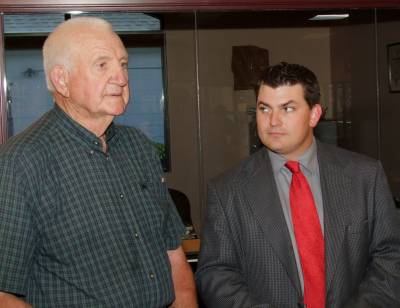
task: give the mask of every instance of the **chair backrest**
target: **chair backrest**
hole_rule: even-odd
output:
[[[169,192],[173,201],[174,201],[175,205],[180,216],[185,226],[191,226],[193,225],[191,217],[190,204],[188,197],[182,192],[171,188],[169,188]]]

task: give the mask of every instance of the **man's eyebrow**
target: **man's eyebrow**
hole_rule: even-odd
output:
[[[270,106],[268,103],[260,100],[258,100],[257,102],[257,106],[258,105]]]
[[[111,58],[110,56],[104,55],[100,55],[102,56],[94,57],[94,61],[96,62],[98,61],[107,60]]]
[[[294,100],[289,100],[289,101],[279,104],[278,106],[282,107],[286,107],[288,105],[292,104],[296,104],[298,103]],[[261,105],[271,107],[269,106],[271,105],[266,102],[259,100],[258,102],[257,100],[257,105]]]
[[[279,106],[284,107],[285,107],[291,104],[296,104],[298,103],[294,100],[290,100],[285,103],[280,104]]]

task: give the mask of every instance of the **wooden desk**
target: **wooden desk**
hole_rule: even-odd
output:
[[[187,239],[182,241],[182,245],[184,252],[185,252],[187,261],[190,265],[194,274],[197,268],[199,249],[200,251],[200,239]]]
[[[182,245],[183,249],[186,254],[191,254],[198,253],[200,249],[200,239],[188,239],[182,241]]]

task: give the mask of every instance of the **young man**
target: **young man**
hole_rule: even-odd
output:
[[[130,307],[197,307],[193,276],[180,244],[184,229],[162,178],[160,164],[149,141],[136,129],[113,125],[113,119],[124,112],[129,98],[128,75],[128,53],[109,23],[101,19],[82,17],[69,20],[58,26],[45,42],[43,50],[45,70],[49,89],[55,100],[56,106],[30,127],[0,148],[0,307]]]
[[[259,136],[265,147],[244,161],[237,167],[216,179],[209,184],[208,208],[204,224],[200,257],[196,278],[200,295],[209,308],[279,307],[336,308],[400,307],[400,227],[390,191],[380,163],[364,156],[318,142],[313,136],[313,129],[321,118],[320,93],[317,78],[309,69],[297,64],[280,63],[267,69],[259,84],[257,103],[257,123]]]

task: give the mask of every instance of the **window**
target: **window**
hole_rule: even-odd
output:
[[[129,80],[131,91],[130,103],[125,113],[115,119],[115,123],[136,127],[143,131],[154,144],[157,150],[165,170],[169,170],[169,154],[165,103],[163,46],[164,42],[159,19],[155,17],[140,13],[108,13],[98,14],[88,13],[82,15],[99,16],[106,19],[112,24],[114,29],[122,38],[129,54]],[[41,49],[47,34],[64,19],[74,17],[67,14],[11,14],[5,16],[5,48],[7,91],[7,128],[9,137],[22,131],[53,106],[52,99],[46,88],[45,76],[43,67]]]

